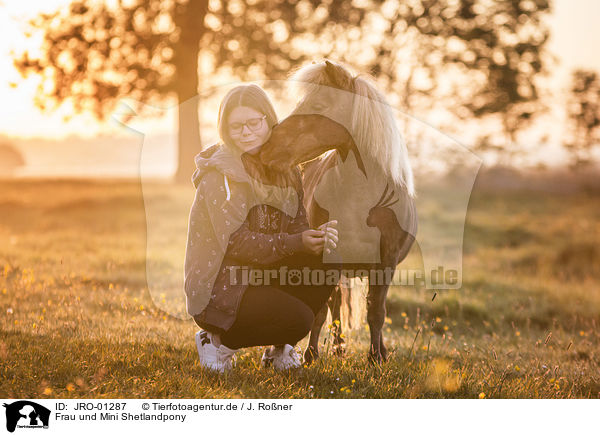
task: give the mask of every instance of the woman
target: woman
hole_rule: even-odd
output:
[[[275,174],[252,157],[269,138],[277,119],[274,109],[265,92],[255,84],[233,88],[224,98],[219,108],[218,129],[223,143],[212,147],[196,156],[196,170],[192,178],[197,190],[190,214],[185,264],[185,286],[188,312],[202,329],[195,336],[201,365],[220,372],[231,369],[234,354],[240,348],[261,345],[273,345],[263,353],[262,365],[272,364],[277,370],[301,366],[301,362],[293,346],[309,332],[315,315],[327,300],[334,286],[321,285],[285,286],[286,280],[275,279],[267,283],[248,282],[240,273],[253,269],[279,271],[284,266],[290,269],[323,268],[320,256],[325,246],[335,247],[337,242],[336,221],[329,222],[318,229],[309,229],[302,200],[303,196],[300,173],[297,169],[291,174]],[[269,184],[257,174],[269,174]],[[272,183],[273,178],[278,178],[280,182]]]

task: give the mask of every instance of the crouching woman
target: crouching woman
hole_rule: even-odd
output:
[[[309,332],[316,314],[326,302],[334,285],[287,285],[286,279],[279,276],[268,283],[247,279],[251,270],[264,272],[324,268],[320,254],[337,243],[336,221],[329,222],[318,229],[309,229],[303,203],[303,192],[299,170],[277,176],[253,157],[268,139],[277,120],[272,104],[264,91],[256,85],[234,87],[224,98],[219,109],[218,128],[222,143],[211,147],[196,156],[196,170],[193,176],[196,193],[189,219],[185,266],[185,287],[188,312],[202,329],[196,333],[196,343],[201,366],[221,372],[231,369],[234,355],[239,349],[252,346],[271,345],[263,354],[262,365],[272,365],[278,369],[287,369],[301,366],[300,357],[293,348]],[[268,174],[268,181],[257,174]]]

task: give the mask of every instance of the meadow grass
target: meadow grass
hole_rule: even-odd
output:
[[[259,367],[261,348],[243,350],[233,371],[220,376],[200,368],[194,343],[195,323],[181,317],[183,294],[176,284],[181,274],[174,245],[185,239],[185,225],[192,198],[189,189],[159,183],[143,187],[134,181],[16,180],[0,182],[0,396],[10,398],[38,397],[61,398],[423,398],[600,398],[600,353],[599,342],[600,306],[600,202],[597,194],[583,192],[569,195],[522,191],[500,192],[473,190],[464,234],[463,287],[459,290],[434,292],[418,286],[390,288],[384,334],[391,358],[381,366],[367,364],[368,326],[346,332],[347,347],[345,357],[334,356],[330,342],[333,325],[322,330],[320,359],[310,367],[282,373]],[[168,276],[166,294],[151,290],[147,280],[146,252],[162,246],[160,265],[152,269]],[[411,255],[418,263],[418,246]]]

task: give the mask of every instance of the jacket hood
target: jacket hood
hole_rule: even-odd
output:
[[[243,165],[241,158],[241,154],[237,154],[229,150],[222,144],[216,144],[203,151],[195,156],[195,161],[196,169],[192,176],[192,181],[196,189],[201,178],[207,172],[211,170],[216,170],[225,175],[231,180],[239,182],[247,182],[249,177]]]
[[[192,177],[193,185],[197,188],[205,174],[212,171],[217,171],[225,176],[225,187],[227,191],[227,200],[237,201],[241,198],[230,197],[229,182],[246,183],[248,192],[255,204],[265,204],[270,205],[283,211],[290,216],[296,216],[299,204],[299,193],[302,189],[301,179],[298,172],[296,183],[290,184],[273,184],[269,183],[265,184],[259,179],[261,174],[256,178],[248,174],[242,159],[250,156],[244,153],[239,153],[226,147],[222,144],[217,144],[198,154],[195,158],[196,169]]]

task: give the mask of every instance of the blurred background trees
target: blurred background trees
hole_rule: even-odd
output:
[[[397,96],[401,107],[410,112],[418,109],[425,110],[435,105],[440,106],[459,120],[492,118],[498,121],[505,136],[497,145],[505,152],[511,153],[517,151],[513,148],[519,132],[527,128],[544,107],[539,93],[539,78],[545,74],[550,60],[546,48],[550,32],[544,20],[552,9],[548,0],[528,1],[507,1],[487,2],[475,0],[425,0],[421,1],[402,2],[393,7],[386,1],[378,12],[383,19],[384,32],[376,47],[375,54],[365,66],[388,83],[389,90]],[[344,59],[352,64],[352,55],[345,55]]]
[[[572,155],[572,163],[575,168],[590,162],[592,149],[600,143],[600,79],[596,71],[584,70],[576,70],[572,72],[570,93],[566,107],[568,119],[570,125],[569,134],[565,141],[565,145]]]
[[[440,108],[458,120],[495,119],[506,136],[493,144],[498,150],[511,152],[518,133],[528,126],[542,109],[538,80],[545,72],[548,59],[546,48],[549,32],[544,20],[551,7],[549,0],[509,0],[489,2],[483,0],[335,1],[302,0],[298,1],[136,0],[102,2],[74,0],[67,9],[37,16],[31,23],[31,33],[42,32],[43,42],[38,56],[26,51],[15,55],[15,65],[23,75],[36,74],[43,78],[37,92],[37,104],[43,110],[49,110],[69,100],[76,111],[91,111],[101,120],[111,113],[121,98],[128,97],[153,105],[174,97],[179,105],[179,161],[176,179],[187,183],[193,168],[193,155],[201,149],[197,94],[215,76],[223,72],[241,79],[284,79],[290,71],[307,61],[326,57],[348,63],[360,71],[371,72],[387,89],[393,104],[411,113]]]

